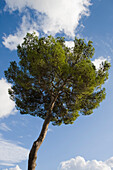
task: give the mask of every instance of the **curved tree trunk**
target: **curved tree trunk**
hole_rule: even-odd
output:
[[[35,170],[36,166],[36,162],[38,149],[39,149],[41,145],[44,140],[47,133],[48,127],[51,120],[51,114],[47,116],[43,124],[43,126],[40,134],[37,140],[34,142],[29,154],[28,166],[28,170]]]

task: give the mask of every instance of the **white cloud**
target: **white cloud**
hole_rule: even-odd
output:
[[[15,107],[15,103],[14,102],[10,100],[8,92],[8,90],[11,86],[11,84],[7,83],[5,79],[2,78],[0,81],[0,118],[6,117],[10,115],[10,114],[14,114],[16,111]]]
[[[89,16],[89,6],[91,5],[90,1],[92,0],[58,0],[36,0],[23,0],[5,0],[6,4],[6,8],[4,9],[8,10],[9,9],[11,11],[19,10],[19,12],[24,12],[25,16],[27,11],[27,15],[29,10],[24,10],[28,7],[31,9],[35,10],[35,15],[37,15],[37,21],[35,21],[31,24],[27,16],[27,24],[24,23],[26,23],[24,20],[20,27],[14,35],[11,34],[11,35],[4,37],[4,45],[12,50],[16,48],[15,45],[16,44],[21,42],[23,37],[24,35],[25,37],[26,30],[28,33],[30,27],[32,31],[33,30],[40,30],[47,34],[50,34],[55,35],[55,34],[63,31],[67,36],[75,37],[75,31],[79,23],[82,16]],[[23,30],[23,26],[24,24],[24,28]],[[33,17],[32,20],[33,22]],[[32,25],[34,24],[35,26]]]
[[[16,167],[10,168],[9,169],[10,170],[23,170],[21,169],[20,168],[17,164]],[[8,169],[3,169],[4,170],[8,170]]]
[[[19,29],[16,30],[18,31],[14,34],[15,35],[11,34],[7,36],[5,35],[3,36],[3,40],[2,44],[3,43],[5,47],[9,48],[11,50],[15,50],[17,49],[17,45],[22,43],[23,42],[23,38],[24,38],[27,32],[32,33],[32,32],[36,32],[37,35],[39,35],[37,31],[36,30],[37,26],[38,27],[36,23],[32,21],[32,23],[30,23],[30,17],[28,14],[27,16],[23,16],[22,20],[22,24],[21,24]]]
[[[21,169],[20,168],[18,165],[16,167],[8,169],[11,170],[23,170]]]
[[[105,161],[99,161],[95,160],[87,161],[82,157],[78,156],[78,157],[70,159],[71,160],[65,161],[60,163],[60,168],[59,166],[58,170],[113,170],[113,157],[108,160],[104,162]]]
[[[105,58],[102,56],[98,58],[91,62],[95,65],[95,66],[97,70],[101,67],[102,63],[103,62],[107,61],[110,62],[111,58],[110,60],[110,56],[109,56],[106,58]]]
[[[66,46],[71,48],[74,47],[74,41],[65,41],[65,44]]]
[[[0,130],[7,131],[11,131],[11,130],[5,123],[1,123],[0,126]]]
[[[0,136],[0,165],[13,166],[15,164],[27,159],[27,157],[29,150],[22,147],[18,145],[4,139]],[[13,170],[12,168],[11,170]],[[18,166],[17,167],[18,169]]]
[[[112,157],[104,162],[109,166],[109,168],[110,166],[112,170],[113,168],[113,157]]]

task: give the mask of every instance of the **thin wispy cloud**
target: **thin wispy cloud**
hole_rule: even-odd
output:
[[[22,161],[27,159],[28,154],[29,150],[16,144],[11,142],[12,141],[5,140],[1,135],[0,137],[0,165],[11,166],[13,166],[18,163]]]
[[[54,131],[50,128],[48,128],[48,132],[52,132]]]
[[[83,157],[79,156],[75,158],[73,158],[67,161],[61,162],[59,167],[58,170],[113,170],[113,157],[112,157],[109,159],[105,161],[92,160],[90,161],[91,160],[86,161]]]
[[[33,30],[38,32],[41,31],[45,34],[50,34],[54,35],[57,33],[63,32],[66,36],[73,37],[75,36],[76,30],[80,23],[81,18],[84,16],[89,16],[90,14],[89,7],[91,4],[91,0],[57,0],[55,1],[51,0],[45,1],[47,0],[36,0],[38,1],[32,0],[33,1],[27,0],[19,0],[21,1],[13,0],[5,0],[6,4],[5,10],[8,10],[12,12],[18,10],[21,14],[23,11],[24,15],[24,19],[28,14],[29,12],[28,8],[35,11],[35,21],[32,17],[26,21],[21,20],[23,21],[20,27],[15,34],[11,34],[3,37],[3,44],[8,48],[12,50],[16,49],[17,43],[17,38],[19,43],[23,42],[22,41],[22,37],[24,37],[26,32],[33,31]],[[31,29],[28,28],[31,27]]]
[[[11,129],[4,123],[0,123],[0,130],[5,131],[11,131]]]
[[[16,167],[11,168],[7,169],[8,168],[5,169],[1,169],[4,170],[23,170],[21,169],[20,168],[17,164]]]
[[[103,43],[103,47],[104,45],[108,53],[108,50],[113,56],[113,45],[112,47],[113,41],[113,36],[111,37],[112,36],[109,37],[108,35],[108,39],[107,42],[102,40],[101,41],[102,45]]]
[[[8,92],[8,90],[11,86],[11,84],[7,83],[5,79],[1,78],[3,79],[0,79],[0,118],[3,118],[9,116],[11,114],[15,114],[16,110],[15,109],[15,104],[12,100],[11,102]]]

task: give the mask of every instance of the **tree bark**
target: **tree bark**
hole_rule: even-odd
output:
[[[40,134],[38,138],[33,144],[29,154],[28,166],[28,170],[35,170],[36,166],[37,154],[38,150],[43,142],[47,133],[48,127],[51,120],[51,114],[49,114],[46,118],[43,124],[43,126]]]

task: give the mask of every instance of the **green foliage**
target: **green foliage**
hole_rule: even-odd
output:
[[[10,63],[10,66],[6,72],[5,70],[5,75],[8,81],[8,82],[12,83],[12,87],[9,92],[11,99],[15,101],[17,109],[20,110],[20,114],[29,114],[34,116],[38,116],[44,119],[51,108],[50,103],[55,100],[54,106],[51,112],[52,116],[51,122],[55,125],[59,125],[63,122],[65,124],[72,124],[80,114],[88,115],[92,113],[94,109],[98,107],[100,102],[105,98],[105,90],[102,86],[108,78],[108,71],[111,65],[106,61],[97,71],[91,60],[94,54],[94,49],[90,40],[86,45],[83,39],[79,39],[75,38],[74,44],[74,48],[69,48],[65,46],[65,39],[60,37],[54,38],[52,36],[44,37],[39,39],[34,33],[30,34],[28,33],[24,39],[23,44],[18,46],[18,51],[17,49],[19,60],[20,58],[18,65],[15,61]]]

